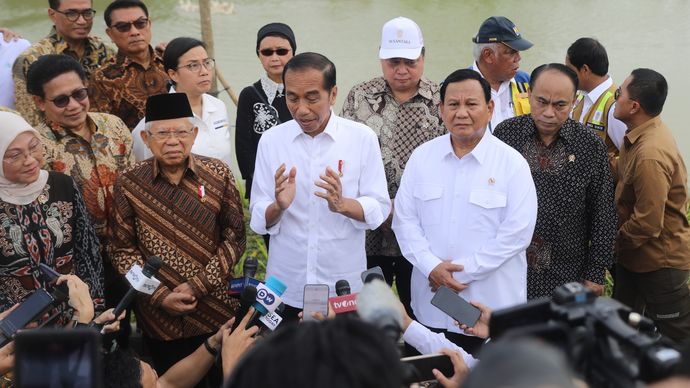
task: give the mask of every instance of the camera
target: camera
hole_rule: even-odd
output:
[[[567,356],[572,366],[590,386],[612,388],[635,386],[639,382],[650,383],[670,376],[681,361],[681,354],[672,343],[659,335],[652,321],[617,301],[604,297],[596,297],[593,292],[579,283],[568,283],[556,289],[552,299],[545,298],[533,300],[525,304],[497,311],[492,314],[490,325],[492,340],[530,336],[540,338],[562,350]]]

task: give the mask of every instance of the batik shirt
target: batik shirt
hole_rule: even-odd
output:
[[[569,282],[587,280],[599,284],[604,284],[605,270],[614,262],[614,244],[617,226],[617,218],[614,203],[614,184],[610,169],[605,145],[595,133],[571,119],[567,120],[558,132],[556,139],[549,146],[542,142],[538,134],[534,121],[529,114],[502,121],[495,129],[494,135],[521,153],[528,162],[537,191],[538,203],[537,223],[531,244],[527,250],[528,274],[528,299],[552,295],[555,288]]]
[[[342,110],[342,117],[363,123],[373,129],[379,140],[386,176],[390,198],[395,198],[405,166],[411,153],[420,145],[447,132],[439,116],[440,95],[438,85],[425,78],[421,78],[417,93],[405,103],[400,104],[396,101],[390,88],[382,76],[354,86],[348,95]],[[384,223],[381,227],[367,232],[366,245],[367,255],[401,256],[400,250],[389,223]]]
[[[46,149],[44,169],[60,172],[72,176],[81,191],[87,208],[94,222],[95,229],[102,243],[106,242],[108,220],[112,206],[113,194],[113,187],[118,174],[134,163],[134,157],[132,151],[132,139],[129,130],[121,120],[113,115],[100,113],[89,113],[87,117],[87,125],[91,132],[91,143],[54,122],[45,122],[36,128],[41,133]]]
[[[232,279],[233,269],[244,251],[246,243],[242,205],[234,178],[228,166],[220,160],[192,155],[180,183],[174,184],[160,171],[154,157],[140,162],[119,176],[115,188],[111,243],[113,264],[121,274],[125,274],[135,263],[143,267],[144,259],[156,254],[165,263],[156,276],[162,283],[151,296],[139,296],[136,301],[137,323],[148,337],[165,341],[213,333],[234,314],[238,303],[227,295],[228,280]],[[171,316],[160,305],[175,287],[185,282],[189,283],[199,297],[196,309],[191,313],[181,316]]]
[[[42,193],[32,202],[26,205],[15,205],[0,200],[0,291],[4,305],[0,306],[0,312],[8,309],[15,303],[22,302],[32,291],[47,286],[38,276],[38,263],[44,263],[62,274],[75,274],[89,286],[90,293],[96,307],[100,308],[104,305],[103,268],[99,250],[99,243],[80,193],[72,179],[64,174],[50,172],[49,178]]]
[[[62,54],[67,55],[77,60],[84,70],[88,79],[91,74],[115,54],[114,50],[103,42],[101,38],[94,36],[87,37],[84,54],[80,57],[58,33],[54,26],[47,37],[35,43],[20,55],[15,61],[13,68],[13,78],[15,86],[15,103],[17,111],[33,126],[40,124],[44,119],[43,113],[36,107],[32,97],[27,91],[26,87],[28,70],[31,64],[41,56],[49,54]]]
[[[162,58],[149,46],[151,61],[149,67],[145,68],[125,55],[119,52],[92,75],[89,87],[89,93],[92,112],[110,113],[118,117],[124,122],[131,132],[145,115],[145,107],[147,98],[154,95],[167,93],[167,83],[168,77],[164,69]]]

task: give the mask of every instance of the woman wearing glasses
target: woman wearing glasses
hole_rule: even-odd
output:
[[[103,306],[103,269],[99,251],[99,244],[80,192],[73,180],[64,174],[43,170],[44,158],[44,149],[39,133],[18,115],[8,112],[0,112],[0,154],[2,158],[0,169],[0,291],[6,304],[0,307],[0,312],[23,300],[34,290],[46,286],[46,280],[40,276],[39,264],[43,263],[63,274],[75,274],[89,285],[90,294],[97,308]],[[60,318],[64,323],[66,319],[64,314]]]
[[[276,125],[293,119],[287,108],[282,80],[282,74],[285,64],[295,55],[296,43],[293,31],[288,25],[281,23],[271,23],[262,27],[258,32],[257,36],[256,53],[265,71],[257,82],[243,89],[239,97],[236,122],[235,144],[238,164],[243,178],[246,182],[246,189],[245,196],[249,199],[258,144],[261,134]]]
[[[210,90],[215,66],[215,59],[209,58],[204,42],[193,38],[181,37],[169,42],[163,55],[164,68],[167,73],[172,85],[169,90],[170,93],[185,93],[193,110],[194,115],[198,120],[199,130],[191,151],[198,155],[216,158],[230,165],[232,153],[230,141],[228,113],[225,104],[219,99],[207,94]],[[153,155],[141,139],[141,132],[144,128],[144,120],[142,119],[132,133],[134,144],[134,153],[138,161],[149,158]]]

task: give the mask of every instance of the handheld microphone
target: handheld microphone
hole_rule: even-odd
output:
[[[158,280],[153,277],[163,265],[163,261],[157,256],[151,256],[146,260],[143,270],[136,264],[131,268],[126,277],[131,286],[123,298],[116,307],[113,312],[116,318],[131,304],[138,292],[142,292],[150,295],[155,291],[160,283]]]
[[[402,315],[399,305],[399,301],[389,286],[383,280],[375,279],[364,285],[357,298],[358,313],[361,319],[379,328],[396,344],[402,332]]]
[[[243,274],[242,278],[233,279],[229,282],[228,293],[231,296],[236,297],[240,296],[244,288],[250,285],[257,286],[259,282],[258,280],[254,279],[254,277],[258,269],[258,260],[252,256],[248,256],[245,260],[243,266]]]
[[[283,319],[280,315],[285,309],[285,304],[281,303],[274,311],[260,317],[259,320],[263,325],[260,326],[259,330],[255,336],[260,336],[264,334],[266,327],[271,331],[275,331]]]
[[[338,315],[352,316],[356,315],[357,307],[357,294],[351,294],[351,289],[348,280],[340,280],[335,283],[336,294],[339,296],[329,298],[329,302],[334,312]]]
[[[282,302],[280,298],[287,287],[284,283],[272,275],[266,280],[265,284],[259,284],[257,287],[257,294],[256,301],[254,304],[255,311],[253,314],[246,327],[247,328],[257,324],[258,319],[269,312],[273,312]]]
[[[253,285],[249,285],[242,290],[240,301],[240,306],[236,312],[235,317],[235,322],[233,323],[232,330],[234,331],[239,325],[241,321],[247,313],[252,304],[256,302],[257,290]]]
[[[250,256],[245,259],[245,261],[243,267],[243,276],[246,278],[253,278],[255,275],[257,271],[258,267],[258,261],[255,257],[251,256]]]

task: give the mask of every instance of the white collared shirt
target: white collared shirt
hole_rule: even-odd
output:
[[[607,131],[608,135],[616,147],[620,150],[627,127],[624,123],[614,117],[615,101],[608,112]],[[586,116],[594,104],[606,90],[610,88],[613,84],[611,77],[608,77],[606,81],[605,81],[589,92],[581,91],[584,95],[583,104],[583,109],[581,115],[577,120],[581,123],[583,123]]]
[[[511,97],[510,83],[515,81],[513,77],[511,80],[505,81],[500,85],[498,91],[491,88],[491,98],[494,102],[494,108],[490,127],[492,132],[502,121],[515,116],[513,103]],[[472,69],[480,73],[480,75],[485,79],[475,61],[472,66]]]
[[[465,266],[463,271],[453,273],[456,280],[470,286],[458,295],[469,301],[477,301],[495,309],[511,306],[526,301],[526,278],[527,268],[525,250],[530,244],[537,217],[537,196],[529,167],[522,155],[496,138],[487,130],[479,143],[470,153],[459,159],[453,151],[449,134],[434,139],[417,148],[407,163],[395,201],[393,227],[403,254],[414,266],[411,283],[412,296],[411,305],[419,322],[427,326],[459,332],[452,319],[430,303],[433,296],[428,279],[429,274],[442,260]]]
[[[193,144],[191,152],[199,155],[216,158],[221,160],[230,166],[232,162],[232,152],[229,123],[227,111],[225,104],[220,100],[208,94],[202,94],[202,117],[197,117],[204,125],[199,127],[198,134]],[[144,129],[145,119],[142,119],[137,125],[132,133],[133,141],[133,151],[137,161],[145,160],[153,156],[150,150],[144,143],[140,134]],[[175,89],[171,88],[169,93],[175,93]]]
[[[15,108],[14,93],[14,82],[12,76],[12,68],[16,58],[25,50],[32,45],[25,39],[14,39],[9,42],[5,42],[3,33],[0,32],[0,106],[4,106],[13,109]]]
[[[313,137],[304,134],[296,121],[292,120],[265,131],[259,142],[251,195],[251,229],[259,234],[270,234],[270,247],[268,255],[267,276],[275,276],[286,284],[287,288],[281,299],[292,307],[302,308],[303,303],[303,289],[305,284],[328,284],[331,296],[335,296],[335,282],[342,279],[348,280],[353,293],[359,291],[362,285],[360,274],[366,269],[365,230],[377,228],[389,215],[391,207],[383,165],[377,138],[368,126],[336,116],[332,110],[325,131]],[[325,191],[315,185],[328,166],[341,173],[342,196],[355,199],[362,205],[366,222],[360,222],[330,211],[327,202],[313,193]],[[295,199],[276,224],[267,229],[265,215],[267,207],[275,200],[275,172],[283,162],[287,166],[286,175],[292,167],[296,167],[296,192]]]
[[[403,340],[419,352],[424,355],[439,353],[443,348],[447,348],[459,353],[470,369],[477,364],[478,360],[474,358],[463,349],[446,338],[444,334],[440,333],[435,333],[430,330],[415,320],[411,323],[403,334]]]

